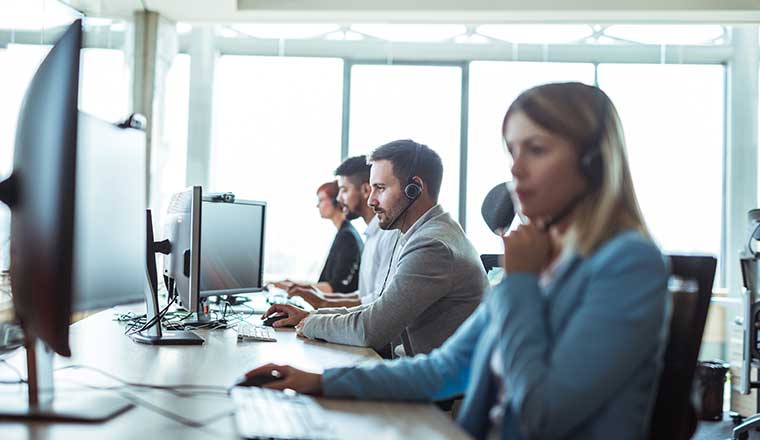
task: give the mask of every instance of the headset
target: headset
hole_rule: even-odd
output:
[[[406,212],[421,195],[423,191],[422,186],[414,180],[420,155],[422,149],[422,145],[418,143],[415,143],[416,147],[414,157],[408,178],[403,190],[403,192],[408,201],[407,205],[396,217],[389,225],[387,229],[391,229],[396,223]]]
[[[386,229],[390,230],[392,227],[406,212],[421,195],[423,190],[421,185],[414,180],[415,175],[420,154],[422,149],[422,145],[418,143],[415,143],[416,147],[411,169],[403,192],[408,201],[407,205],[393,220]],[[394,245],[391,251],[391,257],[389,261],[388,267],[383,284],[380,290],[379,297],[383,294],[386,286],[393,262],[393,257],[400,238],[400,233],[396,238]]]
[[[601,145],[606,129],[609,110],[609,103],[602,91],[598,91],[599,102],[596,114],[599,118],[599,124],[595,133],[591,141],[584,152],[579,156],[578,165],[579,171],[586,179],[588,183],[588,188],[575,197],[557,214],[550,219],[544,227],[545,232],[558,223],[571,213],[577,204],[597,188],[602,185],[604,176],[604,168]]]
[[[599,124],[592,140],[585,152],[579,158],[579,168],[581,173],[587,180],[589,184],[589,191],[599,187],[602,183],[604,175],[603,166],[603,162],[601,145],[605,131],[609,110],[608,100],[603,95],[598,99],[600,100],[596,113],[599,118]]]
[[[407,198],[408,199],[413,202],[422,194],[422,187],[414,179],[421,150],[421,144],[417,143],[416,145],[414,157],[408,178],[406,184],[404,188],[404,193]]]

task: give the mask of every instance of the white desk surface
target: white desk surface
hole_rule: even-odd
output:
[[[72,359],[56,358],[56,367],[73,364],[96,367],[127,381],[165,385],[184,384],[227,386],[237,377],[246,371],[267,362],[285,363],[317,373],[328,367],[379,362],[380,358],[373,350],[305,340],[297,337],[292,329],[277,330],[277,342],[238,342],[234,330],[195,330],[207,341],[202,346],[156,347],[136,343],[123,334],[125,326],[112,320],[117,308],[98,313],[71,326]],[[210,421],[202,428],[192,428],[143,408],[136,407],[102,425],[0,422],[0,439],[50,440],[119,439],[143,440],[174,439],[188,440],[205,438],[222,439],[238,439],[231,413],[235,407],[226,396],[219,394],[202,397],[180,398],[164,391],[130,391],[131,395],[193,420]],[[338,438],[353,439],[464,439],[468,436],[452,422],[449,417],[430,404],[422,404],[319,399]],[[78,369],[56,371],[56,389],[60,396],[74,396],[86,393],[114,393],[110,391],[90,391],[79,384],[109,386],[117,384],[94,372]],[[2,385],[0,389],[0,399],[25,395],[24,388],[18,385]],[[8,362],[20,369],[24,367],[23,353],[20,349]],[[0,364],[0,380],[13,380],[15,376],[8,367]]]

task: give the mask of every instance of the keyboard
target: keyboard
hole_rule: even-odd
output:
[[[247,323],[240,323],[234,328],[237,332],[237,339],[240,341],[252,341],[275,342],[277,341],[275,333],[273,329],[268,327],[254,325]]]
[[[291,390],[282,391],[253,387],[233,387],[230,392],[236,407],[235,418],[238,432],[243,438],[308,439],[322,440],[335,438],[331,431],[330,426],[325,420],[325,413],[315,400],[311,397],[295,393]]]

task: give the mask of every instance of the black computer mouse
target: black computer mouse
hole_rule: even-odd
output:
[[[279,375],[267,374],[260,374],[251,376],[244,375],[239,378],[234,382],[232,386],[252,387],[260,387],[268,383],[276,381],[281,379]]]
[[[266,326],[273,327],[274,322],[284,319],[288,317],[286,314],[280,314],[278,315],[272,315],[267,318],[263,321],[263,325]],[[279,328],[285,327],[289,327],[290,328],[295,327],[292,325],[286,325]]]

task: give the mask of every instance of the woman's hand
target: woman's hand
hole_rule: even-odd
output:
[[[507,274],[518,272],[523,272],[540,273],[547,265],[549,261],[551,250],[551,242],[549,233],[543,230],[542,224],[531,223],[522,225],[515,230],[503,237],[505,253],[504,260],[504,269]]]
[[[322,374],[309,373],[286,365],[278,365],[270,363],[259,367],[248,372],[246,376],[254,376],[263,375],[267,376],[272,375],[272,372],[277,372],[280,379],[266,384],[262,387],[276,390],[291,389],[300,393],[318,395],[322,393]]]

